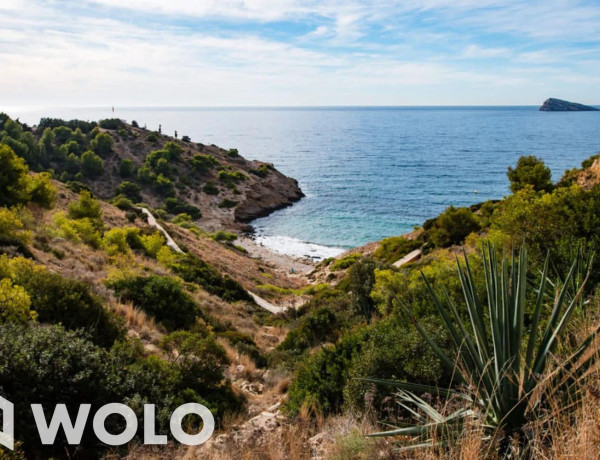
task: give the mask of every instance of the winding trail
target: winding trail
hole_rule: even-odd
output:
[[[143,207],[137,207],[147,218],[148,225],[157,229],[162,233],[166,240],[167,246],[177,253],[184,253],[181,249],[165,229],[158,223],[156,219],[149,210]],[[252,292],[248,290],[247,291],[258,306],[274,314],[284,313],[288,308],[275,305]]]

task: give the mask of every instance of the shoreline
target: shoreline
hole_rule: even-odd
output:
[[[252,234],[245,233],[238,236],[236,243],[247,251],[249,257],[260,259],[282,272],[290,276],[302,276],[307,275],[315,269],[319,262],[308,258],[296,257],[292,255],[279,252],[258,242],[253,238]]]

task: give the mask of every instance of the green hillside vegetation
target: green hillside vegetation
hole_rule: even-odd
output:
[[[275,174],[268,165],[255,168],[234,149],[228,151],[175,140],[114,119],[91,122],[42,119],[35,129],[0,114],[0,394],[17,403],[17,412],[33,402],[102,405],[112,401],[125,403],[141,416],[144,402],[160,405],[156,423],[160,432],[168,431],[168,416],[180,403],[197,401],[208,406],[221,428],[274,398],[282,401],[287,427],[303,430],[343,414],[354,420],[379,420],[379,430],[394,430],[392,442],[406,448],[418,443],[448,456],[468,427],[476,427],[483,450],[506,456],[532,458],[555,443],[555,418],[568,426],[576,424],[584,396],[597,384],[595,335],[599,330],[599,276],[592,259],[600,250],[600,187],[589,170],[595,156],[554,184],[549,169],[536,157],[523,157],[506,172],[512,192],[503,199],[460,208],[451,206],[409,235],[392,237],[315,267],[311,286],[248,256],[233,244],[237,234],[202,226],[207,216],[237,208],[242,188]],[[17,419],[18,442],[27,457],[98,457],[108,453],[87,430],[81,447],[69,446],[62,432],[53,448],[42,447],[32,417]],[[275,301],[306,301],[299,307],[276,316],[258,308],[248,290]],[[184,252],[173,252],[162,233],[146,224],[140,204],[153,212]],[[420,260],[396,268],[392,264],[417,248],[423,252]],[[349,458],[370,458],[369,444],[363,439]],[[251,394],[247,383],[260,383],[264,388]],[[111,419],[109,428],[119,429],[119,421]],[[586,187],[577,185],[580,177],[586,177]]]
[[[527,247],[528,253],[528,279],[532,286],[539,285],[546,258],[550,261],[546,269],[549,291],[539,302],[541,316],[537,320],[534,296],[526,296],[522,308],[522,344],[528,344],[536,321],[548,321],[555,289],[569,288],[568,298],[579,298],[566,316],[570,322],[562,324],[560,346],[551,348],[561,357],[569,356],[586,336],[577,340],[580,324],[598,325],[597,270],[586,271],[578,261],[572,286],[565,279],[580,248],[588,256],[600,250],[597,231],[600,214],[600,184],[587,190],[564,182],[547,185],[550,173],[539,159],[525,158],[507,172],[514,192],[500,202],[488,202],[469,208],[449,208],[439,216],[426,222],[414,239],[395,237],[383,240],[372,255],[379,264],[366,257],[358,258],[353,254],[328,265],[331,270],[347,269],[347,274],[337,286],[320,293],[301,309],[290,325],[291,331],[272,356],[278,363],[296,369],[285,408],[290,415],[307,412],[322,415],[344,412],[358,414],[375,413],[387,422],[407,420],[412,413],[398,409],[397,398],[389,398],[393,390],[389,385],[378,385],[364,379],[370,378],[427,385],[431,388],[457,388],[456,368],[445,364],[457,362],[457,349],[451,334],[432,296],[432,285],[446,309],[453,305],[459,318],[466,322],[469,318],[464,283],[467,278],[470,295],[486,300],[486,272],[501,262],[483,258],[481,250],[484,245],[493,242],[492,253],[501,255]],[[422,248],[425,254],[421,261],[399,268],[389,265],[416,248]],[[457,270],[456,256],[465,250],[469,260],[469,276]],[[414,429],[405,433],[423,433],[412,443],[426,442],[432,431]],[[403,400],[413,410],[430,410],[406,396]],[[522,437],[524,423],[512,425],[509,434]],[[444,361],[431,344],[446,352],[448,363]],[[490,328],[493,324],[486,319],[484,328]],[[518,449],[522,449],[527,442],[521,439]],[[497,426],[504,427],[505,420],[500,420]],[[415,321],[423,331],[414,328]],[[581,284],[587,275],[587,284]]]

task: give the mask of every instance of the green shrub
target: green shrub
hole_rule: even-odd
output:
[[[167,198],[165,201],[164,207],[167,212],[174,215],[183,213],[187,214],[194,220],[200,219],[202,216],[200,209],[181,200],[177,198]]]
[[[347,255],[342,258],[335,261],[331,266],[331,271],[338,271],[346,269],[350,267],[356,263],[363,255],[359,253],[353,253]]]
[[[218,205],[219,208],[227,208],[227,209],[235,207],[238,203],[235,201],[227,199],[223,199]]]
[[[235,182],[243,181],[249,179],[243,172],[239,171],[231,172],[226,170],[222,170],[217,174],[218,179],[227,184],[231,185]]]
[[[122,195],[130,199],[134,202],[141,202],[142,198],[140,193],[141,189],[137,184],[127,181],[123,181],[115,190],[115,195]]]
[[[31,302],[31,298],[24,288],[18,285],[14,285],[12,281],[8,278],[4,278],[0,280],[0,324],[7,322],[17,322],[24,323],[37,317],[36,313],[30,310]]]
[[[230,157],[235,158],[239,157],[239,154],[238,149],[232,148],[227,151],[227,155]]]
[[[97,155],[93,151],[89,150],[82,154],[81,159],[81,170],[83,174],[87,177],[92,179],[95,178],[104,172],[104,161]]]
[[[77,202],[70,202],[68,206],[68,217],[72,219],[80,219],[84,218],[97,219],[101,219],[102,215],[102,212],[100,204],[98,200],[92,197],[91,192],[84,190],[79,193],[79,198]]]
[[[135,165],[133,161],[129,159],[126,159],[122,160],[119,166],[119,175],[124,178],[131,177],[135,175]]]
[[[442,248],[457,244],[461,244],[469,234],[480,230],[479,218],[471,211],[467,208],[455,208],[451,205],[435,220],[432,227],[428,231],[428,237],[435,246]]]
[[[7,206],[28,202],[30,198],[29,188],[30,180],[28,173],[28,169],[25,160],[15,155],[12,149],[6,145],[0,144],[0,205]]]
[[[38,131],[46,130],[46,128],[50,128],[50,129],[62,126],[65,126],[72,130],[76,131],[78,129],[83,133],[87,134],[91,131],[97,126],[97,122],[91,122],[79,120],[70,120],[68,121],[60,119],[54,118],[41,118],[39,122],[37,127]]]
[[[54,205],[57,195],[56,189],[54,187],[51,182],[51,177],[49,173],[43,172],[37,175],[31,180],[29,188],[30,196],[31,201],[46,209],[51,209]]]
[[[264,164],[259,167],[260,168],[255,169],[251,169],[250,172],[251,173],[260,177],[263,178],[267,176],[272,168],[268,164]]]
[[[228,330],[218,335],[223,337],[235,348],[238,353],[247,355],[254,361],[257,366],[264,367],[267,365],[267,360],[260,349],[251,337],[236,330]]]
[[[310,410],[314,414],[321,414],[325,416],[329,414],[340,410],[343,404],[343,390],[347,380],[349,365],[353,355],[359,351],[363,343],[365,331],[358,331],[354,334],[349,334],[341,340],[334,346],[327,346],[308,356],[300,363],[296,367],[293,379],[288,392],[288,397],[283,408],[289,415],[297,415],[303,408]]]
[[[237,235],[236,234],[219,230],[212,235],[212,237],[215,241],[224,242],[231,242],[236,240],[237,239]]]
[[[117,130],[125,127],[125,123],[121,120],[117,118],[113,118],[111,119],[106,119],[100,120],[99,125],[101,128],[111,130]]]
[[[407,239],[401,236],[392,237],[386,238],[381,241],[379,246],[373,254],[373,257],[381,261],[389,263],[393,263],[399,260],[407,254],[420,247],[422,243],[416,240]]]
[[[205,172],[220,164],[213,155],[197,154],[191,159],[191,164],[194,170],[195,171],[201,173]]]
[[[0,325],[0,393],[16,404],[16,412],[25,416],[16,418],[15,432],[29,458],[38,458],[42,451],[45,456],[62,457],[103,458],[107,447],[99,445],[88,423],[80,446],[72,446],[67,443],[63,431],[59,429],[54,446],[41,446],[35,422],[31,414],[30,404],[43,401],[46,413],[59,402],[75,408],[84,403],[92,405],[91,413],[107,403],[124,403],[133,409],[138,417],[142,417],[144,403],[157,404],[157,432],[169,432],[170,413],[182,403],[195,402],[204,404],[214,413],[218,424],[225,412],[239,412],[243,407],[244,399],[234,394],[230,384],[223,379],[221,368],[226,362],[223,349],[210,336],[191,334],[167,336],[162,343],[168,354],[169,362],[153,356],[145,358],[141,343],[118,343],[110,351],[94,346],[78,333],[65,331],[62,327],[33,324],[27,327],[12,325]],[[106,422],[108,432],[123,432],[123,419],[110,417]],[[199,420],[188,416],[191,431],[198,432]],[[143,436],[141,423],[138,433],[138,440]]]
[[[143,183],[146,184],[150,184],[154,181],[156,176],[150,167],[144,166],[142,166],[142,167],[138,169],[137,175],[139,180]]]
[[[28,263],[24,259],[11,262],[7,262],[11,268],[14,282],[25,289],[31,300],[31,309],[37,313],[39,321],[43,323],[60,323],[69,330],[84,330],[93,342],[104,347],[110,347],[115,341],[124,337],[124,330],[121,323],[114,314],[106,309],[98,298],[91,293],[89,284],[71,279],[49,272],[45,268]]]
[[[107,133],[98,133],[94,139],[90,143],[90,148],[97,154],[102,157],[107,156],[112,150],[114,142],[112,136]]]
[[[219,194],[219,190],[218,188],[213,181],[207,181],[205,185],[203,187],[203,191],[208,195],[217,195]]]
[[[150,133],[146,138],[148,142],[154,143],[158,142],[158,135],[155,133]]]
[[[333,342],[339,337],[339,325],[335,315],[328,307],[322,307],[314,312],[302,318],[301,322],[297,328],[289,332],[285,339],[278,347],[278,349],[292,352],[297,355],[317,345],[327,342]]]
[[[191,142],[191,138],[187,135],[183,135],[185,136],[182,136],[181,140],[183,141],[181,142]]]
[[[507,173],[510,183],[510,188],[512,192],[516,192],[530,185],[536,191],[550,192],[553,188],[553,184],[551,180],[551,170],[546,166],[542,160],[534,156],[521,156],[518,160],[517,164],[515,168],[509,167]]]
[[[161,195],[165,197],[170,197],[174,196],[175,192],[174,191],[174,187],[170,179],[161,174],[155,177],[155,187],[157,192]]]
[[[352,306],[355,312],[363,316],[368,324],[376,310],[374,301],[371,296],[371,292],[375,283],[375,270],[381,267],[379,263],[370,258],[362,258],[353,264],[349,271],[348,280],[348,288]]]
[[[65,126],[58,126],[52,129],[56,143],[60,145],[66,143],[72,136],[72,131],[69,127]]]
[[[183,290],[181,284],[171,277],[153,275],[148,277],[137,276],[111,281],[108,285],[126,301],[130,301],[135,305],[152,316],[169,330],[183,329],[188,328],[194,324],[196,316],[202,315],[193,299]]]
[[[225,301],[232,302],[241,300],[253,302],[253,299],[241,285],[226,275],[222,276],[218,271],[197,257],[187,253],[186,255],[178,256],[171,266],[174,272],[181,277],[184,281],[196,283],[205,289],[209,293],[219,296]]]
[[[372,325],[368,333],[368,338],[350,362],[347,371],[347,379],[343,391],[344,406],[354,413],[367,411],[370,404],[377,413],[383,414],[386,410],[391,408],[390,404],[384,405],[383,401],[389,394],[389,388],[382,387],[378,388],[362,379],[366,377],[375,377],[385,379],[409,380],[416,383],[447,386],[452,377],[428,344],[411,324],[405,323],[395,316]],[[429,334],[442,346],[451,348],[451,340],[437,321],[428,322],[424,320]],[[366,398],[373,398],[366,406]]]

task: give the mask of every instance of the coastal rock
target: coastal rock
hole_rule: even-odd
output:
[[[588,106],[581,104],[554,98],[548,98],[542,105],[539,110],[542,111],[598,111],[599,109],[594,107]]]
[[[273,168],[268,175],[259,182],[256,183],[254,187],[246,192],[245,199],[235,208],[235,221],[245,223],[260,217],[264,217],[277,210],[289,206],[298,201],[305,196],[298,184],[297,180],[286,176]]]

